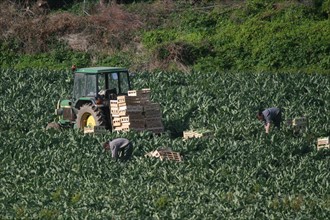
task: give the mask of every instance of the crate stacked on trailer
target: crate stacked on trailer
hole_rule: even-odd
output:
[[[147,102],[149,103],[145,103],[143,113],[145,117],[145,122],[146,130],[151,131],[155,133],[161,133],[164,131],[164,127],[161,118],[162,120],[162,115],[160,105],[159,103]]]
[[[119,131],[126,131],[133,130],[140,131],[147,130],[151,131],[155,133],[160,133],[164,131],[163,125],[161,119],[161,112],[159,103],[154,103],[150,101],[150,89],[143,89],[141,90],[129,90],[127,96],[118,96],[116,100],[111,100],[110,105],[111,112],[112,116],[114,130]]]

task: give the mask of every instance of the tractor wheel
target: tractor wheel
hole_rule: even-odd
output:
[[[92,106],[92,104],[84,104],[78,111],[78,113],[76,119],[76,127],[80,129],[84,129],[82,128],[87,127],[93,128],[95,126],[106,126],[106,118],[103,112],[98,108],[96,106]]]
[[[57,123],[53,122],[49,123],[48,124],[46,127],[46,130],[52,129],[57,130],[61,130],[61,126]]]

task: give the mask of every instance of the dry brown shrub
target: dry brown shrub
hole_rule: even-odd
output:
[[[84,30],[86,26],[86,17],[78,16],[69,13],[63,12],[65,13],[59,13],[53,14],[48,16],[46,24],[48,24],[47,25],[44,30],[46,32],[49,34],[56,34],[56,35],[60,36],[64,34],[70,34],[80,32]]]
[[[88,17],[87,22],[87,27],[86,32],[90,37],[90,42],[94,44],[94,48],[102,48],[108,50],[108,52],[115,51],[124,47],[124,46],[132,41],[135,35],[135,31],[143,27],[143,24],[140,20],[139,16],[135,15],[124,10],[118,5],[114,4],[107,7],[102,8],[99,12],[93,15]]]
[[[145,28],[150,29],[157,27],[163,24],[164,22],[173,11],[174,13],[175,5],[175,4],[173,0],[164,0],[162,1],[156,1],[151,4],[149,3],[141,3],[135,6],[131,9],[133,13],[138,14],[141,20],[145,25]]]
[[[108,7],[103,8],[100,12],[93,15],[89,17],[89,23],[107,30],[112,32],[115,33],[126,31],[132,31],[136,30],[141,27],[143,25],[138,16],[125,11],[119,6],[119,5],[115,4]]]

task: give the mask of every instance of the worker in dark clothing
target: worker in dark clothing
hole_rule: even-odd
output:
[[[127,160],[131,157],[133,149],[133,145],[128,139],[124,138],[117,138],[110,141],[106,141],[103,145],[104,149],[107,151],[111,150],[112,156],[113,159],[118,160],[116,159],[123,160]]]
[[[260,110],[257,114],[257,116],[258,120],[263,121],[265,129],[266,134],[268,134],[270,130],[270,124],[273,123],[276,128],[280,129],[280,125],[282,120],[282,116],[281,109],[276,107],[272,107],[264,110]]]

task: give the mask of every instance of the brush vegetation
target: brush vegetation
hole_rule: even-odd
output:
[[[201,71],[208,72],[233,70],[246,71],[293,71],[302,70],[306,72],[330,72],[330,0],[286,0],[231,0],[161,1],[65,1],[59,5],[50,5],[53,1],[47,0],[51,8],[38,7],[37,1],[30,0],[28,5],[18,1],[1,1],[0,6],[0,61],[2,68],[10,68],[23,69],[28,67],[33,68],[67,69],[74,63],[79,67],[104,65],[109,66],[125,66],[134,71]]]

